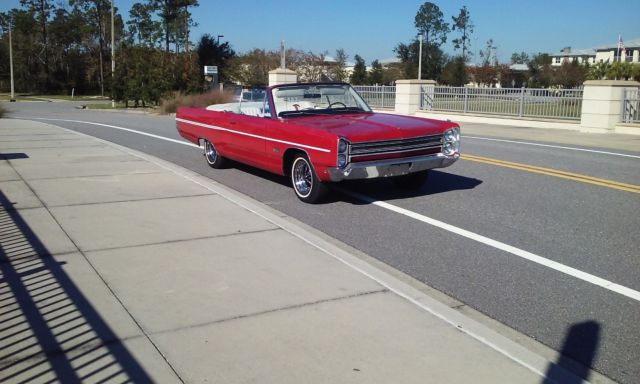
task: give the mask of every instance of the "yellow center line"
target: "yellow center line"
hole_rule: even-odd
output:
[[[557,177],[584,183],[602,186],[614,189],[636,193],[640,193],[640,185],[628,184],[605,179],[602,179],[584,175],[563,171],[553,169],[506,161],[478,156],[465,154],[460,156],[464,160],[473,161],[498,166],[551,176]]]

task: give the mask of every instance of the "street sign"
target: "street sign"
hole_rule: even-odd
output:
[[[218,67],[216,66],[204,66],[204,75],[211,75],[218,74]]]

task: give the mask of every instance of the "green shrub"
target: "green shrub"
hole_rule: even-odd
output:
[[[161,102],[160,109],[160,113],[165,114],[175,113],[178,107],[205,107],[214,104],[229,103],[233,98],[232,93],[228,92],[213,91],[208,93],[186,95],[180,92],[175,93]]]
[[[634,81],[640,81],[640,64],[633,64],[631,73]]]

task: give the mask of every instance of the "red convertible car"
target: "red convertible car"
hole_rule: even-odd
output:
[[[213,105],[207,108],[179,108],[176,115],[176,125],[181,136],[202,147],[207,163],[214,168],[223,167],[226,160],[230,159],[272,172],[290,177],[295,193],[300,200],[310,203],[318,202],[327,190],[327,183],[355,179],[391,177],[400,188],[419,188],[426,180],[429,169],[447,167],[459,159],[460,131],[456,123],[373,112],[362,98],[350,85],[342,83],[284,84],[267,88],[262,101],[239,101],[235,103]]]

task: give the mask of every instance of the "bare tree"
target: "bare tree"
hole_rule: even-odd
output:
[[[461,35],[459,38],[452,40],[455,49],[459,49],[462,48],[462,56],[466,62],[467,58],[467,51],[470,44],[470,39],[469,35],[473,32],[474,25],[470,19],[469,12],[466,6],[463,6],[460,10],[458,17],[452,15],[453,24],[453,28],[454,32],[457,28]]]

